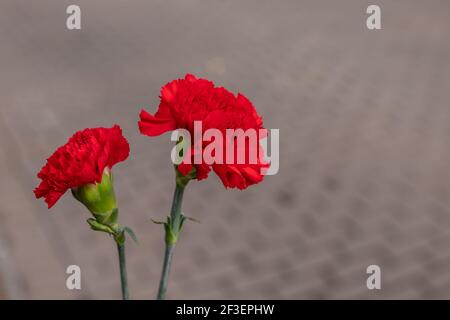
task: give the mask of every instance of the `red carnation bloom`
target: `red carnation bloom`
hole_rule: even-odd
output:
[[[46,164],[37,175],[42,181],[34,191],[36,198],[44,197],[50,209],[68,189],[75,188],[91,183],[98,183],[102,180],[102,176],[105,169],[110,169],[117,163],[123,161],[128,157],[130,149],[127,141],[122,134],[121,128],[117,125],[111,128],[101,128],[85,129],[76,133],[70,138],[66,144],[58,148],[47,160]]]
[[[203,130],[207,130],[212,128],[220,130],[224,138],[223,146],[226,150],[227,144],[225,140],[226,134],[226,129],[255,129],[258,133],[258,129],[264,129],[262,119],[257,113],[253,105],[245,96],[240,93],[236,96],[222,87],[215,87],[213,82],[203,79],[197,79],[194,75],[187,74],[184,79],[175,80],[162,87],[159,107],[154,116],[143,110],[141,110],[139,128],[141,133],[150,136],[157,136],[176,129],[186,129],[194,136],[194,121],[201,121]],[[244,151],[246,155],[246,161],[241,164],[234,163],[226,164],[224,160],[222,164],[214,163],[209,165],[204,162],[200,164],[191,164],[185,161],[178,166],[178,170],[184,175],[189,174],[194,166],[196,170],[196,179],[201,180],[207,177],[211,168],[220,178],[226,187],[244,189],[263,180],[261,169],[269,166],[261,157],[259,139],[263,137],[257,133],[257,150],[247,145]],[[248,153],[258,151],[257,163],[250,163]],[[207,145],[212,142],[202,142],[202,151]],[[193,159],[194,148],[192,146],[190,155]]]

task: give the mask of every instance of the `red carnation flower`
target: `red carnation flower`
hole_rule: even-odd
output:
[[[34,191],[36,198],[46,197],[44,198],[50,209],[67,190],[77,188],[87,184],[100,183],[105,169],[110,169],[117,163],[123,161],[128,157],[130,149],[127,141],[122,134],[121,128],[117,125],[111,128],[99,128],[87,129],[77,132],[70,138],[66,144],[58,148],[48,159],[46,164],[37,175],[42,181]]]
[[[192,145],[190,157],[192,161],[183,161],[177,168],[186,177],[195,167],[196,177],[199,181],[206,178],[212,168],[222,181],[225,187],[244,189],[263,180],[261,169],[270,166],[260,157],[261,151],[259,141],[263,136],[259,133],[259,129],[264,129],[262,119],[257,113],[253,105],[245,96],[240,93],[236,96],[222,87],[215,87],[213,82],[203,79],[197,79],[194,75],[187,74],[184,79],[175,80],[162,87],[159,107],[154,116],[143,110],[141,110],[139,128],[141,133],[150,136],[157,136],[176,129],[186,129],[194,136],[194,121],[201,121],[203,130],[216,129],[220,130],[224,138],[224,156],[226,152],[226,129],[240,129],[244,130],[253,129],[257,132],[257,150],[248,143],[243,151],[246,159],[244,163],[228,163],[224,160],[220,163],[213,163],[209,165],[204,162],[200,164],[193,164],[194,150]],[[257,153],[257,162],[249,162],[249,155],[252,151]],[[202,141],[202,151],[210,143]]]

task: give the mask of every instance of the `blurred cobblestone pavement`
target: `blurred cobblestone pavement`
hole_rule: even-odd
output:
[[[160,86],[188,72],[214,80],[218,84],[246,94],[254,103],[269,128],[281,128],[280,173],[245,191],[226,191],[214,175],[202,183],[189,184],[183,211],[201,220],[202,224],[188,223],[177,246],[168,298],[383,298],[450,298],[450,40],[450,1],[374,1],[382,7],[383,31],[368,31],[365,25],[367,1],[270,0],[220,1],[117,1],[47,1],[1,0],[0,9],[0,298],[119,299],[119,280],[115,245],[106,235],[89,230],[86,211],[67,194],[49,213],[43,202],[35,200],[32,191],[39,181],[34,177],[52,151],[80,128],[121,124],[133,150],[128,161],[115,167],[116,189],[120,203],[122,224],[136,229],[141,245],[128,244],[129,277],[133,298],[147,299],[155,297],[163,253],[163,228],[150,222],[150,218],[162,219],[168,214],[174,183],[169,156],[171,146],[168,135],[152,139],[139,135],[136,124],[142,106],[153,112],[157,105]],[[75,3],[82,7],[82,31],[69,31],[65,28],[66,6]],[[82,269],[82,291],[70,291],[65,288],[66,266],[77,263]],[[382,268],[382,290],[369,291],[366,287],[366,267],[374,263]]]

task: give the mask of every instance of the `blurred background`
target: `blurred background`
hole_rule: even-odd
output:
[[[87,212],[68,192],[50,212],[32,193],[38,182],[36,175],[48,156],[77,130],[87,127],[121,125],[132,147],[131,158],[115,167],[116,189],[120,204],[120,222],[135,229],[141,243],[128,242],[127,253],[131,298],[152,300],[156,294],[163,256],[163,229],[149,219],[162,220],[169,212],[175,177],[170,160],[171,141],[168,134],[152,139],[140,135],[137,128],[138,114],[142,107],[153,113],[157,108],[160,86],[189,72],[248,96],[264,119],[266,128],[280,128],[280,173],[244,191],[226,190],[213,173],[207,181],[190,183],[185,194],[184,213],[201,220],[201,224],[187,223],[176,251],[167,298],[337,299],[450,298],[450,1],[412,1],[235,0],[185,1],[142,0],[50,1],[1,0],[0,11],[0,298],[110,299],[121,298],[115,243],[103,233],[90,231]],[[371,31],[366,28],[366,8],[370,3],[381,6],[383,30]],[[81,266],[82,290],[66,290],[66,267],[73,264]],[[382,267],[382,290],[368,290],[366,268],[373,263]],[[66,7],[71,4],[80,5],[82,30],[66,29]]]

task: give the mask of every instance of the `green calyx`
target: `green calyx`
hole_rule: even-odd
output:
[[[109,169],[105,169],[103,174],[102,179],[99,183],[87,184],[77,188],[72,188],[72,193],[75,198],[86,206],[93,216],[87,220],[92,230],[104,232],[112,236],[118,245],[123,245],[125,241],[125,233],[128,233],[133,240],[137,243],[137,239],[132,229],[128,227],[121,228],[118,223],[118,212],[117,203],[113,187],[113,179],[112,174]]]
[[[99,223],[108,225],[112,227],[117,227],[117,220],[118,216],[117,203],[114,191],[112,174],[109,169],[106,168],[99,183],[91,183],[72,189],[72,193],[76,199],[85,205]]]
[[[113,186],[113,179],[111,171],[109,169],[105,169],[100,182],[87,184],[77,188],[72,188],[72,193],[75,198],[86,206],[86,207],[92,214],[94,218],[89,218],[87,221],[91,228],[96,231],[105,232],[113,236],[118,244],[123,243],[125,239],[124,233],[119,226],[118,221],[118,208]]]

